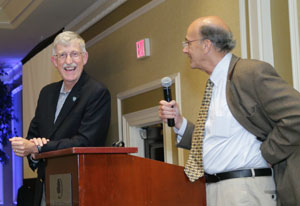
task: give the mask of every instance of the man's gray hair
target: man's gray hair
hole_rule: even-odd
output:
[[[59,34],[58,34],[54,40],[53,44],[52,53],[54,55],[56,55],[56,46],[59,44],[66,46],[70,45],[71,41],[76,40],[79,42],[82,52],[86,52],[85,43],[84,39],[81,36],[74,32],[70,31],[65,31]]]
[[[233,38],[233,36],[231,32],[226,30],[222,28],[211,26],[205,25],[201,27],[200,28],[200,35],[201,35],[203,40],[207,39],[210,40],[220,53],[221,52],[230,52],[235,46],[236,42]]]

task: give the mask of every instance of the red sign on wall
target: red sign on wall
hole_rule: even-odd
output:
[[[136,47],[137,57],[138,59],[143,58],[149,56],[150,56],[150,51],[149,38],[147,38],[136,42]]]

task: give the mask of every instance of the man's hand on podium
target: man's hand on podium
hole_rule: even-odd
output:
[[[9,139],[10,143],[11,141],[12,148],[16,156],[25,157],[30,154],[35,154],[39,153],[38,147],[41,147],[46,144],[49,140],[50,139],[42,138],[35,138],[28,140],[22,137],[14,137]]]

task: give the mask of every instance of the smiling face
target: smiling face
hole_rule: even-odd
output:
[[[84,65],[87,63],[88,58],[88,54],[87,52],[83,52],[79,42],[79,40],[76,39],[72,40],[67,44],[57,44],[55,47],[55,55],[52,56],[51,59],[52,62],[59,72],[64,81],[66,91],[72,89],[79,79],[82,73]]]

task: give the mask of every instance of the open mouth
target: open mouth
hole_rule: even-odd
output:
[[[65,71],[74,71],[76,69],[77,65],[74,63],[73,63],[69,65],[67,64],[66,63],[63,67]]]
[[[67,71],[73,71],[77,68],[73,67],[64,67],[64,70]]]

